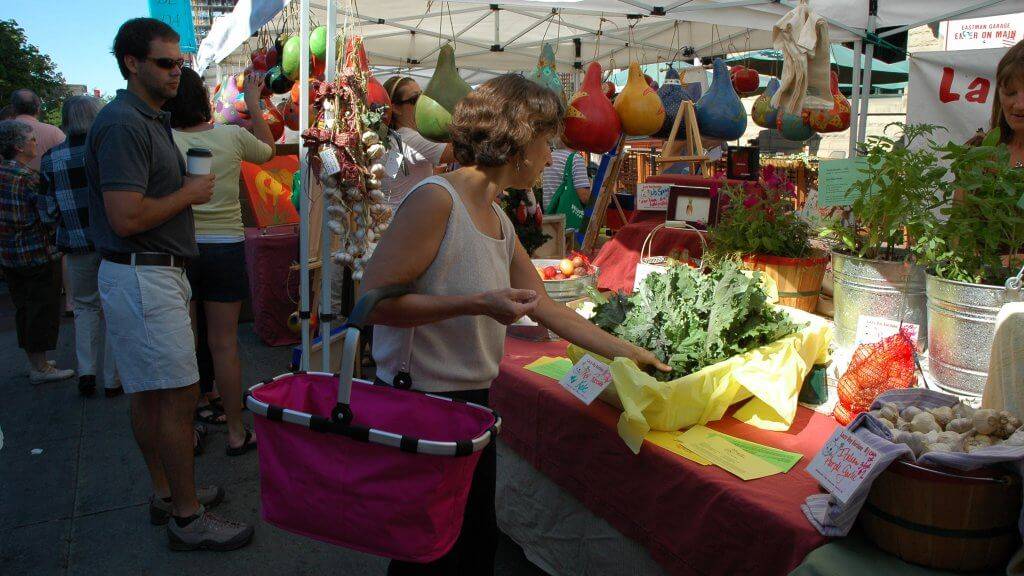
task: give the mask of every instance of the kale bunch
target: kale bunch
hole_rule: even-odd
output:
[[[649,275],[636,293],[628,296],[620,292],[609,297],[594,295],[596,306],[592,321],[603,330],[648,350],[673,368],[671,373],[653,373],[660,380],[670,380],[690,374],[733,356],[767,344],[796,332],[800,327],[792,322],[784,311],[774,308],[767,303],[767,296],[760,284],[760,273],[744,273],[735,262],[724,261],[707,274],[685,265],[672,266],[666,273]]]

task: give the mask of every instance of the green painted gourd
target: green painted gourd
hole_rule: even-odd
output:
[[[445,45],[440,51],[434,73],[426,88],[419,97],[415,109],[415,116],[418,130],[424,137],[434,141],[442,142],[450,140],[449,127],[456,104],[471,92],[471,88],[459,75],[455,66],[454,51],[451,45]]]
[[[319,26],[311,32],[309,41],[310,43],[310,51],[312,55],[322,60],[326,54],[327,30],[326,26]]]
[[[560,100],[565,104],[565,95],[563,83],[558,75],[554,50],[552,44],[545,44],[540,57],[536,68],[526,77],[531,81],[552,91],[559,96]]]
[[[296,36],[292,36],[284,44],[281,63],[281,67],[286,77],[293,81],[298,79],[300,71],[300,39]]]

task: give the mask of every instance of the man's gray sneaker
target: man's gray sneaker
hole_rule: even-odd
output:
[[[172,503],[163,500],[155,495],[151,495],[149,503],[150,522],[154,525],[164,525],[168,523],[172,513]],[[210,486],[197,488],[197,498],[201,506],[210,507],[214,507],[223,500],[225,493],[221,487],[212,485]]]
[[[186,526],[178,526],[177,519],[172,519],[167,525],[167,531],[170,549],[176,551],[204,550],[225,551],[237,549],[246,546],[252,539],[254,530],[252,525],[227,520],[207,511],[204,507],[200,507],[196,517]]]

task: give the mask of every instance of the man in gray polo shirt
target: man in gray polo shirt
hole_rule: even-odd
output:
[[[172,139],[168,114],[159,110],[165,101],[176,96],[182,63],[178,34],[156,19],[138,18],[123,23],[114,42],[114,54],[127,85],[98,115],[87,137],[86,170],[90,187],[90,223],[93,240],[103,259],[99,270],[98,285],[112,348],[125,391],[130,394],[133,432],[148,467],[154,491],[149,508],[151,523],[166,524],[171,549],[185,550],[204,549],[229,550],[244,546],[252,539],[252,526],[223,520],[205,510],[223,499],[223,490],[217,487],[195,489],[192,420],[197,400],[198,373],[188,309],[190,289],[183,267],[184,261],[197,255],[191,206],[211,200],[214,176],[185,176],[185,164]]]

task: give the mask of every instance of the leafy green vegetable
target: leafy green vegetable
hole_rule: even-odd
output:
[[[621,293],[594,299],[596,304],[593,322],[604,330],[650,351],[673,368],[671,374],[655,373],[655,378],[669,380],[690,374],[710,365],[772,342],[797,331],[800,327],[790,321],[786,313],[768,305],[766,295],[760,284],[760,273],[746,273],[735,262],[723,261],[706,275],[688,266],[679,265],[671,267],[666,273],[648,275],[638,292],[630,296]]]

